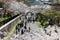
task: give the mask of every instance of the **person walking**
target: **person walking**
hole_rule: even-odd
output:
[[[29,26],[29,33],[31,29],[30,28]]]
[[[24,24],[24,28],[26,29],[26,21]]]
[[[27,23],[27,27],[26,32],[30,32],[31,27],[30,29],[30,23]]]
[[[23,27],[23,22],[25,21],[21,21],[20,26]]]
[[[16,36],[18,33],[18,26],[16,26]]]
[[[21,25],[19,23],[16,27],[16,36],[20,31]]]
[[[23,28],[21,31],[21,35],[24,34]]]
[[[18,32],[20,32],[20,24],[18,24]]]

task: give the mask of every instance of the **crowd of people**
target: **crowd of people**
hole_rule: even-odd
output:
[[[34,15],[30,13],[27,14],[29,15],[22,15],[20,19],[21,21],[16,27],[16,36],[19,32],[20,34],[20,30],[22,35],[23,34],[25,33],[23,32],[30,32],[30,28],[31,30],[30,26],[26,26],[31,22],[33,22],[34,24],[35,20]],[[23,29],[21,29],[21,28],[22,28]]]

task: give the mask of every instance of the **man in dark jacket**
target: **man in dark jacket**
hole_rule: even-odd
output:
[[[16,33],[17,35],[19,31],[20,32],[21,25],[19,23],[16,27]]]

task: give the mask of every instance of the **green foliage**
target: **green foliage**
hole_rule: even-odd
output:
[[[1,9],[4,5],[4,3],[2,2],[0,2],[0,7]]]
[[[11,17],[15,15],[11,12],[7,12],[9,13],[5,16]]]
[[[23,1],[24,2],[29,0],[16,0],[19,2]]]
[[[39,21],[41,23],[42,26],[49,24],[49,22],[52,24],[57,24],[57,25],[60,25],[60,11],[56,11],[56,10],[46,10],[46,12],[44,14],[38,13],[36,14],[36,19],[37,19],[37,21]],[[47,20],[50,19],[50,21]],[[45,15],[44,15],[45,14]]]
[[[60,4],[60,0],[57,0],[57,3]]]
[[[40,13],[37,13],[36,16],[37,21],[39,21],[42,26],[46,25],[48,20],[48,19],[49,18],[44,15]]]
[[[40,22],[37,22],[38,25],[41,29],[42,26]]]
[[[51,19],[51,23],[55,24],[59,24],[60,22],[60,11],[52,10],[46,10],[45,15]]]
[[[3,17],[5,18],[0,18],[0,22],[1,21],[8,19],[10,17]]]

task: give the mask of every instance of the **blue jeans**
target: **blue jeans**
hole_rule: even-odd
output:
[[[16,34],[18,34],[18,29],[16,29]]]

